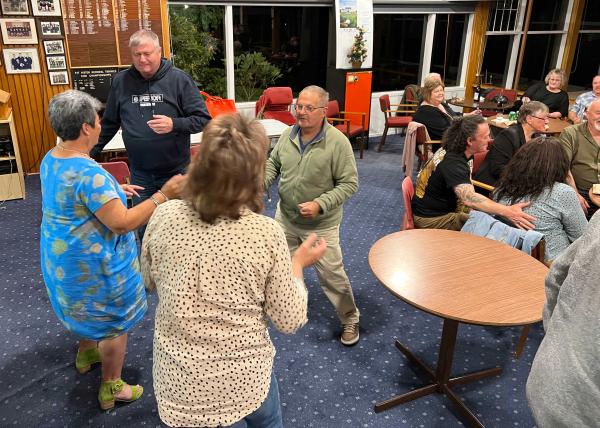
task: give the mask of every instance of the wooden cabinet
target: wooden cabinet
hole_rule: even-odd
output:
[[[25,187],[23,170],[19,150],[19,146],[15,130],[12,112],[10,112],[7,119],[0,119],[0,202],[7,200],[25,198]]]

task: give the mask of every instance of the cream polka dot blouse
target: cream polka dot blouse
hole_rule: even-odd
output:
[[[156,313],[153,356],[153,370],[154,388],[161,420],[168,425],[177,427],[230,425],[256,410],[267,396],[275,351],[267,331],[267,316],[276,328],[285,333],[293,333],[307,322],[307,292],[303,282],[292,278],[290,256],[283,231],[272,219],[246,210],[239,220],[219,219],[212,225],[202,222],[198,214],[183,201],[174,200],[161,205],[151,218],[144,237],[142,255],[142,271],[147,289],[157,288],[159,301]]]

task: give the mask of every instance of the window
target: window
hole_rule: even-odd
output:
[[[169,5],[169,11],[172,57],[174,65],[189,73],[202,90],[212,95],[226,97],[223,25],[224,7],[218,6],[190,5],[192,6]]]
[[[569,90],[577,91],[590,88],[593,76],[598,75],[600,71],[597,52],[600,52],[600,3],[596,0],[587,0],[584,8],[581,28],[577,42],[569,82]]]
[[[495,35],[493,36],[488,36],[485,48],[485,52],[480,72],[481,74],[481,83],[499,86],[506,86],[508,67],[512,44],[513,37],[508,35]]]
[[[279,7],[233,6],[234,45],[236,72],[236,101],[256,100],[267,86],[291,86],[295,96],[305,87],[312,84],[326,87],[327,49],[329,26],[329,9],[321,7]],[[257,73],[250,77],[244,70],[250,62]],[[247,84],[249,78],[254,80],[253,84]]]
[[[524,90],[534,82],[542,80],[549,70],[555,68],[561,61],[559,54],[566,40],[567,24],[566,13],[569,0],[497,0],[491,5],[483,64],[480,72],[483,76],[482,81],[498,86],[516,86],[520,90]],[[532,6],[528,26],[526,17],[528,6]],[[520,51],[524,52],[522,59],[518,55]],[[513,85],[516,79],[518,85]],[[516,70],[520,70],[519,76]]]
[[[559,31],[563,30],[566,14],[567,0],[558,0],[548,1],[534,0],[533,2],[530,23],[528,31]]]
[[[557,63],[558,47],[560,44],[561,35],[553,34],[529,34],[526,41],[526,45],[524,55],[525,60],[522,66],[518,88],[524,90],[536,82],[544,80],[545,76],[551,69],[555,68]]]
[[[400,90],[409,84],[419,84],[419,77],[422,59],[422,48],[426,15],[416,14],[374,14],[373,63],[373,81],[372,88],[373,92]]]
[[[465,32],[466,28],[467,15],[459,14],[437,14],[436,18],[430,71],[439,73],[442,77],[446,86],[456,86],[460,85],[460,71],[463,53],[463,47],[466,41],[466,36]]]

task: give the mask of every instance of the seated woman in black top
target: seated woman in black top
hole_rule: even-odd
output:
[[[533,85],[526,90],[521,100],[523,104],[533,101],[539,101],[544,103],[548,108],[550,113],[549,117],[557,118],[566,117],[568,113],[569,101],[568,93],[561,89],[564,81],[564,72],[559,69],[552,69],[546,76],[544,82],[540,82]]]
[[[440,80],[434,79],[427,79],[421,89],[423,101],[413,116],[413,121],[420,123],[426,126],[430,139],[435,140],[441,140],[444,131],[449,127],[453,118],[461,115],[453,111],[445,102],[445,96],[444,85]],[[475,110],[472,114],[479,114],[480,110]]]
[[[543,133],[546,129],[548,114],[548,107],[543,103],[536,101],[531,101],[520,108],[518,116],[517,123],[501,131],[494,139],[494,141],[484,161],[475,175],[474,179],[490,185],[495,186],[505,166],[511,159],[518,149],[532,138],[535,133]]]

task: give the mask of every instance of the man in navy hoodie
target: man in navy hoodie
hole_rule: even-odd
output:
[[[161,56],[161,49],[158,36],[150,30],[139,30],[131,36],[129,43],[133,59],[133,65],[128,69],[120,72],[113,78],[110,91],[101,124],[102,128],[98,143],[91,152],[95,158],[121,127],[123,139],[128,155],[131,172],[131,183],[145,187],[139,193],[140,197],[133,200],[134,204],[140,203],[158,191],[169,178],[180,173],[184,173],[190,161],[190,134],[200,132],[211,119],[199,91],[191,77]],[[139,231],[142,238],[144,228]]]

